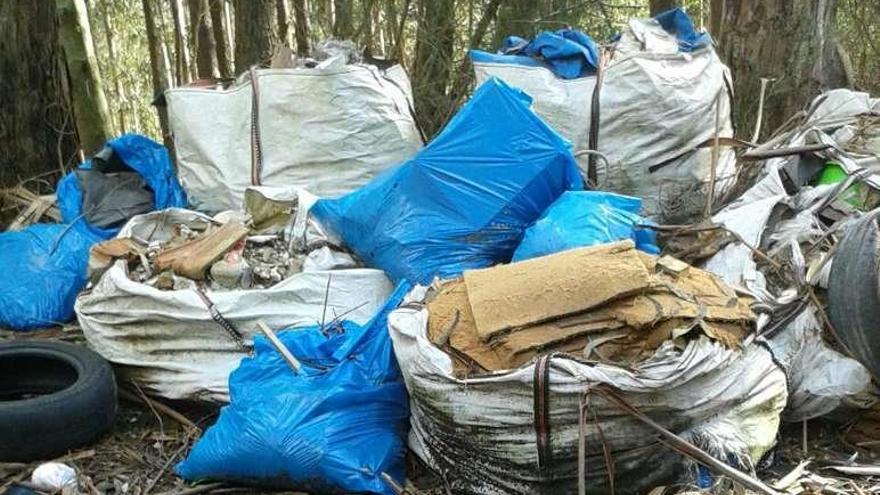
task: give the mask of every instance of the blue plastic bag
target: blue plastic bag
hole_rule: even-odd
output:
[[[530,97],[497,79],[490,79],[478,88],[471,99],[430,144],[409,161],[382,174],[358,190],[338,199],[319,200],[311,211],[324,226],[337,235],[367,264],[384,270],[392,279],[428,283],[436,276],[447,277],[455,276],[466,270],[509,261],[525,229],[564,191],[583,188],[583,181],[568,143],[530,110]]]
[[[22,330],[27,330],[60,324],[72,319],[75,298],[86,282],[86,270],[90,247],[101,239],[83,227],[58,224],[36,224],[20,231],[0,233],[0,273],[6,274],[0,280],[0,292],[3,296],[0,305],[0,327]]]
[[[679,50],[683,52],[691,52],[711,45],[712,41],[711,36],[705,32],[698,32],[689,16],[681,7],[677,7],[658,14],[654,18],[661,26],[667,32],[676,36],[679,43]]]
[[[142,176],[154,194],[154,209],[159,210],[171,207],[185,207],[187,203],[186,193],[180,184],[166,148],[144,136],[135,134],[125,134],[105,143],[124,161],[126,165]],[[74,173],[68,173],[59,182],[56,189],[58,206],[65,223],[77,223],[85,226],[95,234],[105,239],[113,238],[120,229],[104,229],[95,227],[86,222],[82,214],[82,195]],[[91,169],[92,165],[89,159],[78,168]]]
[[[409,416],[408,397],[396,362],[387,328],[387,314],[398,305],[411,286],[402,283],[390,297],[384,308],[368,323],[362,327],[347,321],[323,331],[317,326],[279,332],[278,337],[303,366],[296,375],[273,346],[261,337],[255,338],[255,357],[244,359],[229,378],[231,404],[223,408],[217,423],[207,430],[184,461],[177,466],[177,473],[187,480],[216,479],[320,493],[353,493],[370,492],[390,495],[395,493],[381,478],[383,471],[401,484],[405,478],[405,442]]]
[[[36,224],[21,231],[0,233],[0,272],[8,275],[0,279],[0,292],[3,296],[0,306],[0,327],[16,330],[28,330],[60,324],[73,319],[75,298],[86,282],[86,270],[91,246],[116,235],[119,229],[99,229],[86,222],[82,214],[82,197],[75,175],[70,173],[60,180],[56,191],[58,205],[65,224]],[[178,182],[167,152],[164,147],[143,136],[128,134],[107,142],[127,165],[142,175],[153,191],[156,209],[186,206],[186,195]],[[88,169],[92,165],[88,160],[80,167]]]
[[[642,206],[642,200],[638,198],[600,191],[565,192],[526,232],[522,241],[514,253],[512,261],[519,261],[575,248],[589,246],[629,239],[634,241],[638,249],[653,254],[659,254],[659,249],[656,245],[656,235],[653,230],[638,226],[651,223],[638,214]]]

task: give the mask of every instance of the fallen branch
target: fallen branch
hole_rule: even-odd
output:
[[[121,387],[118,392],[120,397],[131,402],[139,402],[155,409],[155,410],[176,421],[180,424],[200,431],[201,429],[197,425],[180,413],[168,406],[158,401],[149,399],[145,395],[143,398],[132,392]]]

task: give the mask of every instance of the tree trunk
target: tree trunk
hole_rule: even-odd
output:
[[[226,22],[223,10],[223,4],[226,0],[210,0],[210,5],[211,25],[213,33],[219,75],[223,78],[228,78],[232,76],[232,68],[230,64],[230,57],[228,49],[226,26]]]
[[[0,107],[0,187],[11,187],[23,180],[54,170],[62,172],[73,162],[77,147],[71,131],[73,125],[64,88],[63,66],[60,62],[60,50],[56,43],[55,2],[0,1]],[[52,192],[44,189],[41,193]]]
[[[374,32],[373,13],[375,9],[375,0],[362,0],[362,6],[363,8],[361,22],[358,30],[358,34],[357,38],[361,45],[366,51],[365,53],[373,54],[374,46]]]
[[[170,0],[171,10],[173,20],[175,47],[175,59],[177,82],[178,86],[185,84],[192,80],[192,74],[190,70],[190,58],[186,36],[186,32],[182,0]]]
[[[78,137],[85,154],[97,151],[112,134],[111,120],[94,51],[94,47],[84,0],[56,0],[56,13],[58,20],[58,40],[64,53],[71,87],[71,94]]]
[[[337,39],[351,39],[353,34],[353,0],[333,0],[334,13],[333,26],[333,36]]]
[[[235,0],[235,65],[237,74],[247,70],[251,65],[266,63],[271,59],[274,49],[278,44],[275,0]]]
[[[168,59],[164,58],[160,35],[155,18],[157,13],[161,16],[161,12],[156,10],[154,0],[142,0],[150,60],[151,74],[154,93],[157,96],[163,94],[170,85],[166,64]],[[173,150],[173,143],[170,135],[167,110],[166,106],[164,104],[155,106],[159,117],[161,131],[164,144],[169,151]]]
[[[452,104],[447,119],[451,116],[451,112],[456,110],[465,96],[467,89],[471,84],[473,77],[472,65],[469,57],[465,57],[462,61],[457,70],[456,76],[450,91],[450,100]],[[469,48],[477,48],[481,45],[491,23],[495,20],[499,7],[503,0],[489,0],[471,36],[469,44]]]
[[[308,8],[305,0],[292,0],[292,8],[294,17],[295,25],[296,51],[299,56],[307,56],[310,50],[310,42],[309,44],[310,30],[308,16]]]
[[[102,0],[101,5],[100,14],[106,38],[108,57],[107,67],[111,68],[108,72],[112,78],[114,83],[116,106],[117,106],[118,130],[122,133],[128,132],[125,118],[127,97],[121,79],[118,62],[118,56],[115,45],[109,14],[107,0]]]
[[[285,46],[290,46],[290,18],[289,7],[286,0],[276,0],[276,12],[278,28],[278,36],[281,43]]]
[[[748,138],[753,132],[760,95],[761,78],[776,78],[768,88],[764,109],[763,136],[768,136],[793,114],[802,108],[821,92],[848,84],[835,35],[835,21],[837,0],[794,0],[783,2],[775,0],[714,0],[713,13],[720,12],[716,37],[719,47],[719,54],[731,69],[735,88],[735,122],[738,134]]]
[[[190,26],[190,36],[193,41],[196,58],[197,73],[199,78],[218,78],[216,42],[213,35],[212,22],[209,9],[208,0],[189,0]]]
[[[661,13],[672,9],[678,7],[682,6],[681,0],[650,0],[650,14],[652,17],[657,15]]]
[[[417,34],[413,76],[416,115],[422,117],[421,127],[428,137],[433,136],[443,124],[450,107],[447,91],[454,51],[455,19],[454,0],[434,0],[427,2],[419,2],[419,25]]]
[[[507,0],[498,12],[494,45],[499,47],[506,36],[511,35],[515,35],[530,39],[534,37],[537,33],[545,27],[535,22],[540,16],[540,3],[533,0]]]

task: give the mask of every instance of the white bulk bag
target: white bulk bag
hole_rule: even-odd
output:
[[[455,377],[451,358],[427,338],[428,310],[418,304],[424,297],[424,288],[417,288],[410,296],[411,301],[389,315],[389,327],[395,351],[410,397],[411,413],[410,448],[436,472],[441,473],[453,492],[472,494],[575,493],[578,482],[578,405],[591,385],[609,384],[629,403],[660,424],[725,461],[735,460],[747,470],[774,444],[782,412],[788,396],[785,376],[764,343],[744,343],[742,350],[731,350],[703,336],[680,350],[667,340],[651,359],[633,368],[585,362],[569,355],[555,355],[547,360],[545,382],[550,390],[544,399],[548,413],[550,461],[543,470],[539,469],[538,416],[542,401],[535,388],[537,366],[534,362],[515,370],[462,379]],[[608,482],[603,451],[603,439],[613,460],[617,493],[642,493],[683,475],[689,465],[685,458],[657,440],[657,433],[597,395],[590,395],[586,425],[586,479],[588,491],[608,491]]]
[[[600,159],[596,159],[598,188],[643,198],[646,215],[670,223],[686,223],[700,215],[705,207],[713,152],[707,144],[715,135],[716,98],[719,100],[720,136],[733,136],[730,105],[732,87],[728,70],[710,46],[688,53],[679,52],[675,37],[667,32],[654,20],[632,20],[621,36],[606,67],[600,93],[598,150],[608,158],[608,166]],[[557,78],[548,68],[484,61],[474,61],[477,85],[494,76],[532,96],[534,111],[562,135],[571,141],[575,152],[588,149],[595,76],[568,80]],[[732,184],[735,171],[735,156],[731,148],[721,148],[716,169],[716,198]],[[588,155],[581,155],[577,158],[586,177]]]
[[[240,207],[245,187],[252,185],[300,186],[319,196],[334,197],[358,188],[379,172],[406,159],[423,145],[411,109],[411,90],[408,78],[400,65],[382,71],[370,65],[330,63],[318,68],[256,69],[243,75],[237,83],[226,89],[183,87],[170,89],[165,93],[180,180],[194,209],[211,213]]]
[[[133,379],[148,393],[172,399],[206,400],[220,402],[228,402],[228,377],[246,354],[217,322],[213,320],[207,306],[194,289],[164,290],[128,279],[126,261],[117,261],[100,279],[95,286],[81,294],[75,304],[76,314],[89,346],[108,360],[127,378]],[[240,331],[248,342],[257,332],[257,322],[262,321],[275,330],[328,322],[340,315],[359,324],[366,323],[383,304],[394,287],[382,271],[364,268],[300,272],[267,289],[211,291],[208,296],[220,314]],[[208,219],[199,213],[180,209],[169,209],[135,217],[122,229],[118,236],[161,239],[173,223],[195,218]]]

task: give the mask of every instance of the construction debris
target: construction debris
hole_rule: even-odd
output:
[[[692,338],[696,334],[704,334],[730,348],[738,348],[743,339],[753,328],[754,316],[749,307],[750,299],[739,297],[715,275],[689,266],[668,256],[660,258],[637,251],[630,241],[578,249],[513,264],[466,272],[463,277],[443,285],[428,304],[429,318],[428,332],[432,342],[451,349],[460,373],[470,375],[477,371],[513,370],[542,354],[567,351],[585,359],[622,364],[635,364],[651,356],[665,340]]]

